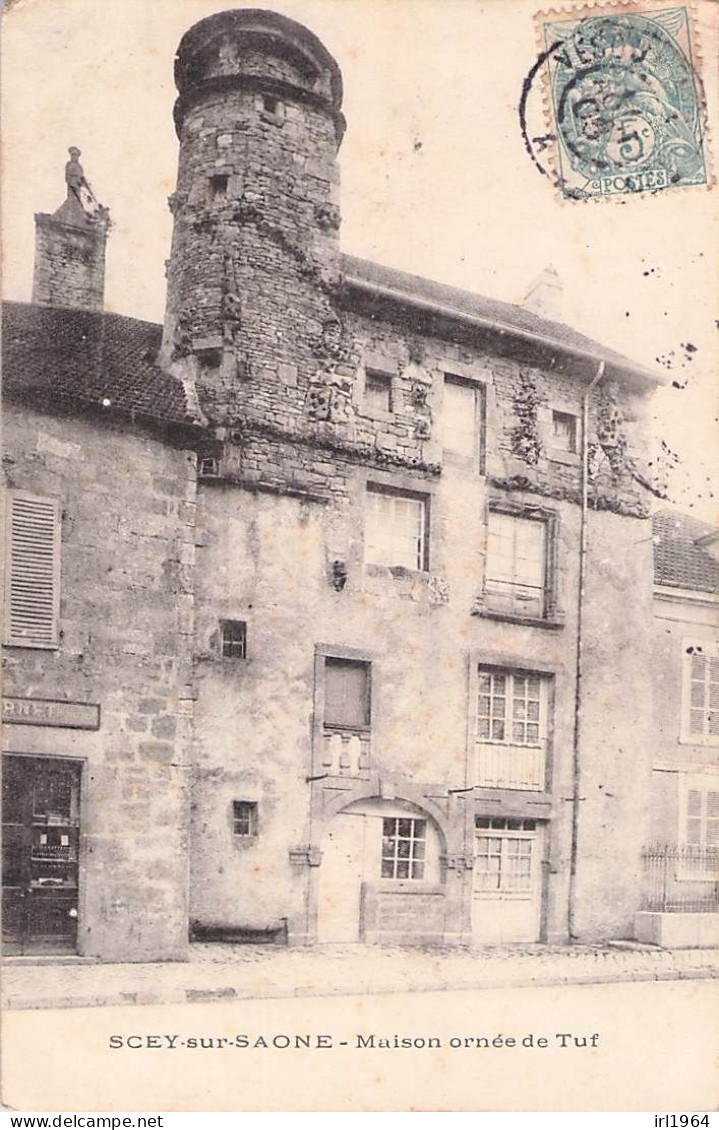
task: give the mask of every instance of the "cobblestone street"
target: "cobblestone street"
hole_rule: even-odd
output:
[[[3,999],[5,1007],[19,1009],[84,1007],[102,1005],[159,1004],[178,1002],[404,992],[665,980],[719,978],[719,950],[663,950],[651,947],[550,947],[546,946],[463,948],[338,945],[312,948],[284,948],[268,945],[192,945],[188,963],[101,964],[79,959],[9,959],[3,970]]]

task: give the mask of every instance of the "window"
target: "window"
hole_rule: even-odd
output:
[[[233,801],[233,832],[235,836],[245,838],[257,836],[258,827],[258,807],[257,802],[245,801]]]
[[[577,441],[578,435],[578,421],[576,415],[558,411],[552,411],[552,443],[554,448],[567,453],[576,454],[578,449]]]
[[[684,650],[683,737],[686,741],[701,743],[719,743],[719,652],[713,644],[688,644]]]
[[[213,456],[202,457],[199,463],[198,474],[200,478],[219,478],[220,470],[219,460]]]
[[[425,819],[405,818],[383,818],[381,878],[423,880],[425,873],[426,843],[426,823]]]
[[[370,705],[370,663],[331,657],[325,657],[325,687],[324,720],[325,726],[353,729],[367,729],[370,725],[371,716]]]
[[[392,412],[391,375],[383,373],[367,370],[365,377],[364,406],[368,414],[377,414],[388,413]]]
[[[486,568],[486,592],[488,604],[492,609],[526,617],[544,617],[546,610],[547,521],[540,519],[521,516],[499,511],[489,511]]]
[[[479,391],[476,386],[468,382],[448,376],[444,382],[442,414],[443,451],[472,460],[479,452]]]
[[[719,849],[719,781],[713,788],[705,787],[687,788],[685,812],[685,837],[684,841],[687,845],[708,846]]]
[[[247,658],[247,639],[246,622],[234,620],[222,620],[221,624],[222,646],[222,657],[227,658]]]
[[[35,496],[26,492],[11,491],[7,499],[5,641],[7,645],[51,649],[59,646],[59,609],[61,516],[58,500]]]
[[[547,738],[547,679],[536,674],[484,669],[480,668],[478,688],[477,734],[479,741],[525,746],[540,746]]]
[[[281,118],[284,113],[284,105],[278,97],[270,94],[261,94],[261,106],[264,113],[276,118]]]
[[[532,858],[535,842],[536,821],[527,819],[489,818],[477,818],[475,823],[478,832],[476,840],[474,874],[474,889],[481,892],[521,894],[531,892],[533,875]]]
[[[210,187],[213,200],[225,200],[227,197],[229,179],[228,175],[215,175],[210,177]]]
[[[381,490],[368,486],[366,501],[365,558],[367,562],[389,566],[401,566],[413,570],[423,570],[427,569],[426,526],[427,500],[417,495]]]
[[[719,870],[719,775],[680,776],[679,785],[680,790],[679,803],[680,818],[679,837],[680,848],[677,857],[679,864],[678,879],[716,880]]]

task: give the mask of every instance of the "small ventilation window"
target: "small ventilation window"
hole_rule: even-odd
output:
[[[200,478],[218,478],[220,473],[220,465],[217,457],[211,456],[209,457],[204,457],[200,460],[198,472]]]
[[[229,177],[226,175],[214,175],[209,178],[211,192],[213,200],[227,200]]]
[[[269,94],[262,94],[262,107],[265,112],[274,116],[279,116],[281,109],[281,101],[276,97]]]
[[[236,837],[245,838],[257,837],[258,831],[258,803],[253,801],[235,800],[233,804],[233,832]]]
[[[237,620],[222,620],[221,624],[222,642],[222,654],[223,658],[244,659],[247,655],[247,627],[246,622]]]

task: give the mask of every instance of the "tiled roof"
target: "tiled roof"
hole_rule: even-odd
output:
[[[4,395],[69,408],[102,411],[103,400],[111,401],[107,408],[157,423],[179,424],[188,422],[188,411],[182,384],[154,364],[161,341],[162,327],[153,323],[108,313],[7,301],[3,305],[2,348]]]
[[[699,542],[708,535],[719,534],[716,528],[696,519],[675,511],[663,510],[653,516],[654,550],[654,578],[657,585],[714,593],[719,590],[719,564]]]
[[[654,385],[663,383],[666,378],[606,347],[565,325],[545,318],[524,307],[496,300],[345,254],[342,258],[342,269],[348,281],[357,280],[395,293],[399,302],[403,295],[429,303],[451,314],[466,315],[490,323],[492,327],[509,335],[514,332],[522,336],[528,336],[559,349],[603,360],[618,375]]]

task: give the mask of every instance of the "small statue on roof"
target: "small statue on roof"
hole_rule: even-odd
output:
[[[79,161],[82,152],[75,145],[68,148],[70,158],[65,167],[65,176],[68,199],[76,199],[80,204],[87,218],[91,220],[103,220],[109,227],[109,211],[99,203],[85,177],[83,168]]]

